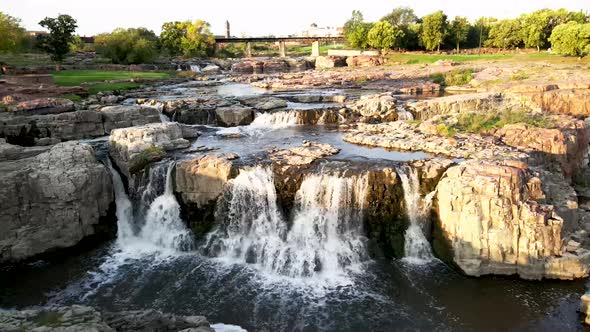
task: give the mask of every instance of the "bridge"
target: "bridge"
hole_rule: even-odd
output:
[[[345,38],[341,36],[336,36],[334,37],[243,37],[245,38],[238,37],[234,38],[230,37],[216,37],[215,40],[216,44],[239,43],[246,43],[246,56],[251,58],[252,54],[251,43],[255,42],[272,43],[279,42],[279,53],[281,57],[286,57],[286,42],[312,42],[312,49],[311,56],[320,56],[320,42],[344,42]]]

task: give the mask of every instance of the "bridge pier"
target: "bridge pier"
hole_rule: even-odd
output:
[[[320,45],[319,41],[313,41],[312,44],[311,56],[314,57],[319,57],[320,55]]]
[[[251,42],[247,42],[246,45],[246,56],[247,58],[251,58],[252,56],[252,51]]]
[[[280,57],[286,57],[286,46],[285,41],[279,41],[279,51]]]

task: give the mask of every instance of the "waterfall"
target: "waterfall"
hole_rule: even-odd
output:
[[[192,72],[199,73],[201,72],[201,70],[200,66],[196,65],[190,65],[190,69]]]
[[[417,170],[408,166],[398,168],[398,174],[401,180],[404,193],[404,201],[406,206],[406,210],[410,224],[405,233],[405,244],[404,248],[405,254],[405,260],[411,263],[418,264],[423,264],[431,261],[433,258],[430,245],[424,235],[422,228],[422,224],[426,221],[425,213],[431,202],[433,195],[429,195],[430,199],[421,202],[419,186],[420,185]]]
[[[273,175],[269,169],[257,167],[244,170],[233,180],[224,210],[218,216],[224,218],[222,225],[210,235],[206,247],[209,253],[233,261],[254,264],[262,270],[275,274],[295,278],[316,276],[332,279],[345,276],[347,271],[367,259],[365,240],[362,234],[362,210],[365,206],[365,198],[367,187],[367,177],[346,177],[324,174],[306,176],[296,194],[292,225],[288,229],[288,222],[282,215],[278,207]]]
[[[125,241],[134,236],[133,227],[133,206],[127,195],[123,182],[118,172],[113,167],[107,156],[107,166],[108,166],[112,176],[115,198],[117,222],[117,241],[120,243]]]
[[[398,109],[397,112],[398,116],[398,120],[402,121],[407,120],[414,120],[414,117],[412,113],[404,109]]]
[[[180,207],[174,195],[173,191],[172,174],[174,167],[174,163],[171,163],[168,168],[164,193],[152,202],[147,212],[145,219],[145,224],[142,228],[138,236],[141,239],[164,249],[179,250],[187,250],[192,248],[192,241],[191,234],[186,227],[180,217]]]
[[[218,130],[217,135],[225,135],[240,134],[252,136],[260,136],[267,132],[274,130],[290,127],[298,124],[298,117],[297,112],[291,111],[277,111],[279,112],[256,113],[256,117],[252,123],[246,126],[241,126],[225,128]]]
[[[147,206],[147,212],[141,211],[137,214],[143,218],[136,218],[133,212],[133,205],[126,193],[120,176],[112,167],[109,162],[115,190],[118,224],[117,242],[121,248],[133,248],[151,252],[187,250],[192,249],[192,235],[186,227],[180,217],[180,207],[173,193],[172,173],[174,168],[174,163],[170,163],[167,167],[165,188],[164,193],[154,199],[148,204],[150,196],[154,195],[153,181],[158,181],[151,176],[161,174],[157,167],[153,174],[150,170],[150,181],[145,189],[139,202],[140,210],[143,206]],[[144,224],[139,224],[142,219]],[[132,231],[137,227],[137,232]]]

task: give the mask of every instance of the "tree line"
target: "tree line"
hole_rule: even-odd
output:
[[[215,50],[215,39],[211,32],[209,23],[201,20],[196,21],[170,22],[164,23],[159,36],[149,29],[143,28],[120,28],[108,33],[101,33],[94,37],[94,44],[89,48],[109,59],[116,64],[136,64],[152,62],[162,55],[168,56],[199,57],[212,56]],[[38,50],[43,51],[51,55],[51,59],[57,63],[56,69],[59,70],[59,65],[69,53],[85,50],[86,46],[80,37],[74,34],[77,28],[77,21],[69,15],[60,15],[55,18],[48,17],[39,22],[41,26],[47,29],[48,33],[34,36],[28,35],[20,23],[19,19],[0,12],[0,52],[21,52]],[[232,50],[223,50],[227,53]]]
[[[345,37],[350,46],[360,49],[374,48],[383,50],[394,49],[437,51],[444,49],[454,49],[458,52],[463,48],[489,47],[503,49],[528,48],[545,49],[550,47],[558,54],[583,56],[590,53],[590,17],[584,12],[570,12],[563,8],[558,10],[544,9],[521,15],[519,18],[498,20],[492,17],[482,17],[471,23],[466,17],[457,16],[451,21],[443,11],[437,11],[419,18],[410,7],[398,7],[375,23],[364,21],[362,12],[354,10],[351,17],[344,25]]]

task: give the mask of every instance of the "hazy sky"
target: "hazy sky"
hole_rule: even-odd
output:
[[[239,36],[243,34],[253,36],[293,34],[306,28],[312,23],[316,23],[320,26],[341,26],[350,16],[352,10],[357,9],[362,11],[367,21],[377,20],[394,8],[400,6],[411,6],[419,17],[442,8],[450,18],[459,15],[473,19],[484,15],[502,18],[516,17],[522,13],[544,8],[557,8],[564,7],[570,10],[579,10],[590,11],[590,0],[457,0],[421,0],[417,1],[403,0],[390,1],[376,0],[347,0],[331,1],[309,0],[212,0],[208,1],[152,0],[0,0],[0,11],[19,18],[28,30],[41,30],[37,23],[46,16],[55,16],[60,13],[72,15],[78,22],[78,34],[83,35],[92,35],[102,32],[108,32],[118,27],[146,27],[158,33],[163,22],[169,21],[202,19],[211,23],[213,34],[223,34],[225,20],[230,22],[232,35]]]

